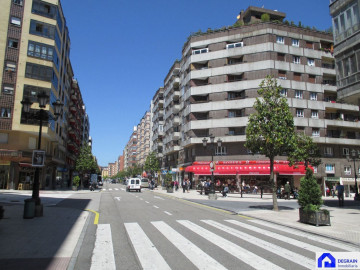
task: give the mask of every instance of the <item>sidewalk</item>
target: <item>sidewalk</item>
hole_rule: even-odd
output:
[[[323,198],[325,206],[321,208],[327,209],[330,213],[331,226],[317,226],[301,223],[299,221],[299,213],[297,201],[293,199],[289,201],[296,202],[296,207],[288,209],[284,207],[280,207],[278,212],[274,212],[272,209],[273,202],[271,194],[264,194],[262,199],[259,194],[243,194],[242,199],[240,194],[230,194],[225,198],[220,194],[217,193],[218,197],[217,201],[223,201],[244,202],[249,203],[253,206],[262,206],[258,208],[253,207],[236,212],[237,214],[254,218],[289,227],[343,241],[351,243],[359,247],[360,252],[360,201],[354,201],[353,198],[345,198],[344,207],[338,207],[337,197],[333,198],[331,197]],[[209,196],[201,195],[196,190],[192,190],[188,193],[183,193],[182,189],[168,194],[166,190],[159,188],[153,192],[161,193],[181,199],[199,202],[198,200],[203,200],[206,205],[212,204],[216,208],[216,201],[207,199]],[[277,199],[280,205],[285,199]]]

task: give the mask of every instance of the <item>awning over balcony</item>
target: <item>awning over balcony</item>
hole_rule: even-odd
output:
[[[223,161],[215,162],[215,166],[214,175],[237,175],[235,174],[244,175],[270,175],[270,161],[251,161]],[[289,166],[287,161],[275,161],[274,164],[274,172],[281,175],[305,175],[305,167],[303,163],[299,164],[295,166]],[[211,162],[195,162],[190,166],[185,169],[186,172],[190,172],[196,175],[211,175],[211,172],[209,164]]]

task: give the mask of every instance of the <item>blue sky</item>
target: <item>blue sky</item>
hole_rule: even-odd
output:
[[[287,21],[301,22],[305,26],[315,27],[320,30],[328,29],[331,25],[331,18],[329,14],[329,0],[304,0],[300,1],[286,0],[132,0],[125,1],[121,0],[61,0],[64,13],[70,33],[71,47],[71,52],[70,56],[75,76],[79,83],[83,98],[90,121],[90,134],[93,139],[93,154],[97,157],[99,165],[106,166],[111,162],[115,162],[123,150],[131,135],[133,126],[137,125],[146,112],[150,107],[150,102],[157,89],[163,85],[163,81],[174,61],[181,58],[181,51],[183,46],[190,34],[199,30],[205,32],[208,28],[215,29],[234,24],[237,16],[241,10],[245,10],[249,6],[255,6],[285,12]]]

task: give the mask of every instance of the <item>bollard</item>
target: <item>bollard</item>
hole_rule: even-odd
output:
[[[23,218],[25,219],[29,219],[34,218],[35,214],[35,199],[34,201],[31,197],[30,199],[26,199],[24,200],[25,204],[24,207],[24,211]]]

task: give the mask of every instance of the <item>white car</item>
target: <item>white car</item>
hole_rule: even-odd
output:
[[[131,192],[129,191],[134,190],[138,192],[141,192],[141,179],[139,178],[131,178],[127,180],[126,189],[126,191]]]

